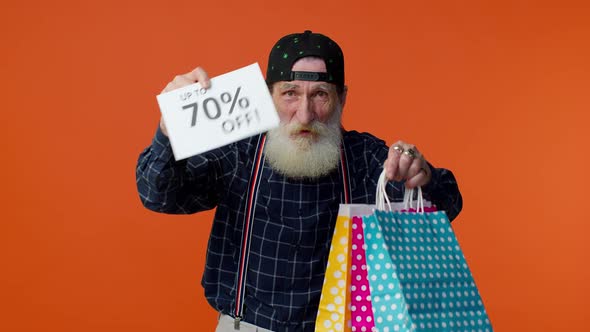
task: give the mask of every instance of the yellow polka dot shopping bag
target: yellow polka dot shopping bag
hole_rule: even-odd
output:
[[[420,188],[418,191],[417,212],[389,209],[386,204],[379,204],[380,209],[369,215],[363,217],[362,226],[365,245],[365,255],[372,313],[371,321],[375,326],[370,330],[386,332],[395,331],[492,331],[492,327],[472,275],[447,217],[444,211],[427,212],[419,207],[423,201]],[[378,203],[388,200],[384,192],[384,174],[382,174]],[[412,206],[412,192],[406,193],[405,206]]]
[[[350,209],[348,204],[341,204],[338,215],[330,249],[329,256],[316,321],[315,331],[322,332],[327,332],[350,331],[348,324],[350,320],[348,307],[350,298],[349,287],[350,283],[349,274],[349,264],[350,256],[349,252],[350,232]]]

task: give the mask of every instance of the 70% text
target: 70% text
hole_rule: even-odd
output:
[[[219,100],[214,97],[208,97],[203,100],[201,105],[205,115],[210,120],[217,120],[222,114],[222,109],[220,103],[227,104],[231,103],[229,108],[228,115],[232,114],[237,103],[240,109],[246,109],[249,107],[250,103],[246,96],[239,98],[239,94],[241,90],[239,86],[233,96],[228,92],[224,92],[219,96]],[[197,120],[197,116],[199,108],[199,103],[197,102],[196,102],[182,106],[183,110],[189,109],[193,110],[191,123],[191,127],[195,127]]]

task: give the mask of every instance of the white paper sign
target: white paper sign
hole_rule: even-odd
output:
[[[168,133],[173,151],[176,160],[184,159],[269,130],[278,126],[280,121],[258,63],[250,65],[234,71],[212,78],[210,89],[205,89],[198,83],[158,95],[157,99]]]

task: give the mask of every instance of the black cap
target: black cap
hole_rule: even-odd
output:
[[[328,37],[324,35],[307,30],[303,33],[297,33],[288,35],[281,38],[273,47],[270,53],[269,58],[266,76],[266,81],[269,85],[278,81],[306,80],[311,81],[323,81],[335,84],[340,87],[344,87],[344,60],[343,53],[338,44]],[[303,72],[292,72],[293,65],[298,59],[310,56],[314,56],[324,59],[326,65],[327,73]]]

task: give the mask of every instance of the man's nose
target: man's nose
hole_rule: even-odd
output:
[[[315,115],[311,101],[309,100],[307,96],[302,96],[301,101],[297,110],[297,118],[300,124],[307,125],[313,122],[314,118],[315,120]]]

